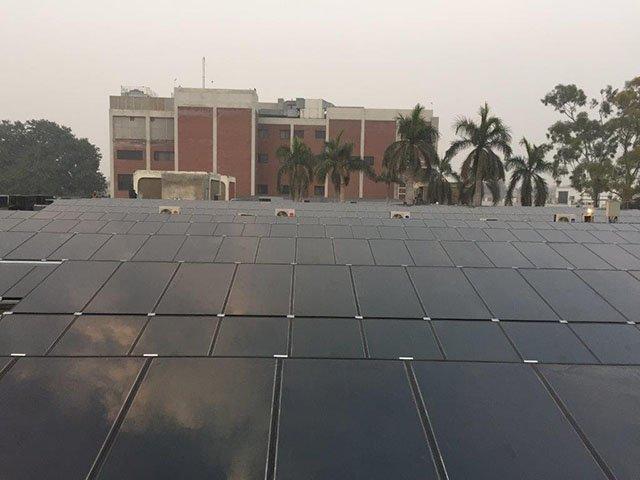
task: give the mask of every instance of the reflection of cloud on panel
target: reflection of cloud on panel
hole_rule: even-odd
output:
[[[127,463],[136,462],[136,467],[147,473],[171,462],[172,466],[198,465],[209,473],[224,472],[225,478],[236,479],[254,478],[258,472],[264,472],[269,433],[275,362],[269,359],[211,358],[163,358],[154,360],[133,402],[121,427],[106,470],[112,476],[117,477]],[[141,458],[129,452],[146,452]],[[166,452],[166,445],[171,445],[171,452]]]
[[[94,412],[98,407],[110,421],[115,419],[124,399],[122,389],[116,387],[123,385],[130,386],[141,367],[141,361],[132,359],[97,359],[89,358],[75,359],[53,358],[46,361],[48,366],[59,362],[65,369],[59,372],[48,367],[44,369],[45,364],[41,362],[35,363],[25,368],[14,368],[18,380],[27,383],[34,383],[41,395],[46,396],[46,401],[57,405],[60,410],[72,412],[79,416],[88,412]],[[48,375],[47,371],[56,371],[56,375]],[[18,363],[26,363],[24,358]]]

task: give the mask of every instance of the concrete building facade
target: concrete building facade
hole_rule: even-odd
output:
[[[172,97],[158,97],[144,88],[123,88],[120,96],[110,96],[109,124],[110,136],[111,197],[126,197],[133,185],[133,172],[140,170],[207,172],[235,177],[237,197],[262,196],[277,196],[278,147],[291,144],[297,136],[316,154],[320,154],[326,141],[342,134],[342,140],[354,143],[354,154],[364,158],[379,174],[385,149],[397,138],[396,116],[411,112],[405,109],[376,109],[336,106],[322,99],[279,100],[275,102],[259,102],[256,90],[175,88]],[[387,197],[387,185],[373,181],[361,174],[355,174],[345,191],[348,199],[377,199]],[[333,186],[325,179],[310,186],[309,197],[334,197]],[[427,109],[425,118],[437,127],[438,119]]]

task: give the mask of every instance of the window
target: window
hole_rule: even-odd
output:
[[[304,138],[304,130],[295,130],[294,133],[294,137],[300,138]]]
[[[264,153],[259,153],[258,156],[258,163],[260,163],[264,164],[268,163],[268,154]]]
[[[264,139],[268,138],[268,129],[264,128],[259,128],[258,131],[259,138]]]
[[[558,194],[558,204],[568,204],[568,191],[559,191]]]
[[[280,139],[285,140],[289,140],[290,138],[290,130],[288,129],[286,130],[280,130]]]
[[[317,129],[319,130],[315,130],[315,138],[318,139],[322,139],[322,140],[326,139],[326,131],[323,129]]]
[[[291,194],[290,193],[290,189],[289,185],[283,185],[282,184],[281,189],[282,194],[287,195]]]
[[[153,157],[154,161],[169,161],[173,162],[174,160],[174,152],[170,151],[155,151]]]
[[[144,152],[141,150],[117,150],[116,157],[117,159],[128,160],[144,160]]]
[[[268,185],[264,184],[257,184],[257,194],[260,195],[268,195]]]
[[[365,156],[364,159],[364,163],[372,167],[374,166],[374,157],[372,156]]]
[[[133,187],[133,174],[117,174],[117,189],[121,191],[130,191]]]
[[[325,193],[324,192],[324,186],[314,186],[314,195],[316,196],[320,196],[324,197]]]

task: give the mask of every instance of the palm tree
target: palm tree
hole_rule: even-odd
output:
[[[393,195],[391,188],[392,184],[397,183],[400,181],[398,177],[394,172],[384,169],[381,173],[375,176],[375,182],[381,182],[385,183],[387,188],[386,195],[386,200],[388,203],[391,197],[392,199]]]
[[[325,178],[328,176],[339,195],[340,202],[344,202],[347,187],[350,181],[351,173],[363,171],[370,177],[374,176],[372,169],[362,158],[353,155],[354,143],[341,143],[342,131],[337,137],[326,142],[324,152],[318,156],[315,172],[316,178]]]
[[[502,120],[497,117],[491,116],[489,107],[486,102],[479,110],[480,120],[479,124],[468,118],[459,118],[454,124],[455,133],[460,137],[453,142],[447,152],[446,156],[452,158],[459,153],[470,148],[470,152],[462,164],[461,173],[462,179],[466,181],[473,177],[474,184],[473,201],[473,206],[481,206],[482,198],[483,182],[490,180],[504,180],[504,169],[502,161],[495,151],[501,152],[506,159],[512,154],[510,144],[512,139],[509,128],[503,124]]]
[[[423,175],[418,178],[424,182],[425,196],[425,200],[430,203],[451,204],[453,193],[452,183],[449,178],[452,177],[453,172],[449,157],[441,158],[436,154],[430,170],[422,170]]]
[[[543,206],[546,202],[548,194],[548,189],[546,181],[541,175],[545,173],[553,174],[553,163],[545,161],[546,154],[551,150],[551,146],[546,144],[538,145],[529,143],[527,139],[523,137],[520,144],[525,147],[527,157],[521,156],[510,157],[505,163],[506,170],[512,170],[509,185],[507,190],[505,203],[511,206],[515,188],[520,182],[520,201],[522,206],[531,206],[532,202],[537,206]]]
[[[291,146],[282,146],[277,149],[276,154],[280,159],[280,166],[277,173],[277,187],[279,192],[283,194],[282,181],[284,177],[288,177],[290,193],[293,200],[299,200],[308,190],[309,186],[313,180],[315,162],[315,158],[308,146],[302,141],[298,137],[294,137]]]
[[[437,157],[436,144],[439,135],[436,129],[423,117],[424,107],[417,103],[409,116],[399,115],[396,119],[400,139],[389,145],[385,151],[383,161],[383,166],[386,171],[391,172],[404,181],[406,186],[405,203],[410,205],[414,203],[414,182],[416,177],[420,176],[420,169],[429,170]]]

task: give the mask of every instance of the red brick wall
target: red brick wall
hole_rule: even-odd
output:
[[[268,195],[273,196],[280,195],[277,191],[277,173],[280,163],[280,161],[276,154],[276,152],[280,146],[289,146],[289,139],[280,139],[280,130],[290,130],[290,125],[258,124],[258,130],[256,133],[256,185],[260,184],[264,184],[268,186]],[[259,163],[257,160],[259,154],[267,154],[268,158],[268,163]],[[262,129],[266,130],[267,134],[266,138],[260,138],[259,131]],[[257,187],[256,188],[256,194],[258,194]]]
[[[245,108],[217,108],[217,169],[218,173],[236,177],[236,192],[239,197],[251,195],[251,164],[252,110]],[[179,160],[182,165],[182,152]]]
[[[142,170],[146,169],[146,142],[143,140],[115,140],[113,145],[114,165],[114,177],[112,181],[114,185],[116,198],[128,198],[130,192],[126,191],[119,191],[118,189],[117,178],[118,174],[131,174],[138,170]],[[143,152],[143,160],[123,160],[117,158],[117,150],[137,150]]]
[[[150,148],[151,148],[151,155],[150,164],[151,170],[173,171],[175,168],[174,161],[155,160],[154,154],[156,151],[165,152],[174,152],[174,142],[169,140],[165,141],[161,141],[152,141]]]
[[[256,185],[265,183],[268,187],[268,195],[273,196],[280,195],[277,190],[277,172],[280,165],[280,161],[276,154],[279,147],[283,145],[288,147],[291,142],[287,139],[280,139],[280,131],[285,130],[290,131],[290,124],[259,124],[256,136]],[[316,130],[325,130],[325,125],[298,125],[294,124],[294,131],[304,131],[302,140],[311,150],[316,155],[320,154],[324,146],[324,138],[316,140],[315,135]],[[316,179],[313,184],[309,189],[308,196],[314,196],[314,186],[324,186],[324,179]],[[257,163],[258,155],[265,152],[268,156],[268,164]],[[266,138],[260,138],[259,132],[262,128],[268,132]]]
[[[341,142],[350,142],[354,144],[353,155],[360,156],[360,150],[361,120],[329,120],[329,134],[331,139],[336,137],[343,131]],[[359,194],[359,173],[351,174],[350,182],[347,188],[345,197],[348,199],[357,199]],[[329,184],[329,197],[335,197],[334,189],[330,181]]]
[[[179,159],[178,163],[180,171],[200,171],[211,172],[213,168],[213,108],[187,107],[178,107],[178,137]]]
[[[396,124],[395,121],[365,121],[365,137],[364,156],[374,156],[374,169],[376,173],[380,173],[382,169],[382,162],[385,150],[389,145],[395,141]],[[364,198],[386,198],[387,194],[387,187],[385,183],[376,183],[365,176],[363,184],[363,194]]]

